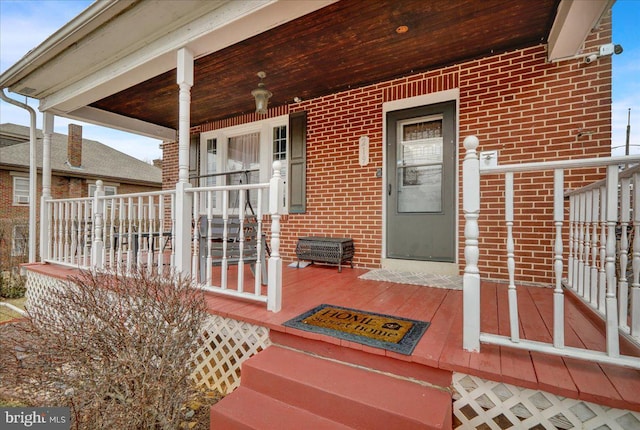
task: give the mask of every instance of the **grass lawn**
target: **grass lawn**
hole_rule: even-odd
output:
[[[7,321],[16,318],[20,317],[20,315],[12,311],[8,308],[0,305],[0,322]],[[17,299],[6,299],[2,298],[0,301],[6,302],[11,304],[23,310],[26,299],[25,297]]]

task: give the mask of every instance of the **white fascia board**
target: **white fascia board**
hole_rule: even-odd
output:
[[[72,119],[120,130],[166,141],[177,141],[177,134],[176,130],[140,120],[105,111],[95,108],[87,106],[68,113],[57,113],[57,115]]]
[[[129,0],[124,1],[95,1],[71,21],[66,24],[35,48],[31,50],[18,61],[7,69],[0,77],[0,87],[10,87],[23,78],[65,50],[67,45],[86,36],[95,29],[101,26],[130,6],[133,2]]]
[[[604,12],[608,10],[615,0],[562,0],[559,5],[558,9],[548,40],[548,50],[547,57],[550,62],[573,58],[579,55],[584,42],[589,33],[598,23]]]
[[[251,0],[247,1],[233,1],[200,17],[176,30],[148,44],[135,52],[101,68],[90,76],[69,85],[42,99],[40,105],[41,111],[50,110],[70,112],[115,93],[175,68],[177,50],[185,46],[193,52],[195,58],[210,54],[316,10],[335,2],[337,0],[322,0],[288,1],[277,0],[261,1]]]

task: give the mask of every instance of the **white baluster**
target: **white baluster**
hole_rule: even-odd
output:
[[[570,195],[569,200],[569,242],[568,249],[569,247],[568,266],[568,275],[567,284],[569,288],[574,288],[574,277],[573,273],[574,255],[574,244],[575,240],[574,236],[575,214],[575,206],[576,195]]]
[[[164,250],[166,246],[168,239],[164,234],[165,230],[165,196],[161,194],[158,198],[158,223],[159,245],[158,257],[157,262],[158,273],[162,274],[164,267]]]
[[[505,175],[505,218],[507,230],[507,241],[506,245],[507,251],[507,264],[509,281],[508,288],[509,316],[511,338],[513,342],[519,342],[518,306],[517,305],[517,293],[515,283],[515,248],[513,236],[513,226],[514,222],[513,209],[513,188],[514,184],[513,177],[513,172],[507,172]]]
[[[618,298],[619,326],[623,328],[627,328],[628,304],[628,282],[627,278],[628,258],[628,252],[629,246],[627,229],[629,225],[630,217],[630,196],[631,178],[621,178],[620,196],[621,200],[620,205],[620,223],[621,231],[620,242],[619,265]]]
[[[478,220],[480,212],[480,169],[478,155],[476,150],[479,142],[475,136],[468,136],[464,141],[466,152],[463,164],[463,208],[465,220],[465,248],[464,252],[465,258],[465,269],[463,277],[463,348],[468,351],[480,351],[480,275],[478,266],[479,254],[478,240],[479,236]]]
[[[207,244],[206,267],[206,285],[209,286],[213,285],[212,274],[212,252],[213,230],[213,199],[214,193],[210,191],[206,192],[207,201],[206,205],[207,213],[207,238],[206,242]]]
[[[70,202],[64,202],[64,214],[63,218],[64,224],[64,241],[63,262],[70,262],[70,239],[72,226],[71,223],[71,213]]]
[[[606,266],[605,268],[607,280],[606,286],[607,286],[605,302],[606,316],[606,332],[607,352],[610,357],[619,357],[618,323],[616,294],[615,271],[615,255],[616,251],[615,238],[615,229],[618,216],[618,165],[609,165],[607,168],[606,189],[607,187],[606,210],[607,238],[606,245]]]
[[[263,255],[262,234],[262,209],[263,189],[258,189],[257,200],[257,213],[256,217],[257,231],[255,232],[256,236],[256,255],[254,283],[254,294],[257,296],[261,295],[262,275],[262,259]]]
[[[606,262],[607,227],[607,194],[606,187],[602,186],[600,189],[600,195],[601,209],[600,213],[601,229],[600,252],[600,266],[598,288],[598,308],[601,312],[605,313],[605,299],[607,287]]]
[[[580,212],[580,194],[575,195],[574,203],[574,249],[573,272],[573,287],[574,291],[578,292],[580,287],[579,276],[579,267],[580,257],[579,253],[580,245],[579,235],[580,229],[580,224],[579,220]]]
[[[147,219],[148,241],[147,246],[148,250],[147,257],[147,270],[150,274],[153,269],[156,239],[155,238],[157,233],[158,241],[159,244],[160,236],[156,229],[156,217],[154,200],[154,196],[148,196],[148,200],[146,209],[147,213]]]
[[[200,235],[199,231],[200,227],[199,206],[200,196],[200,192],[194,192],[192,198],[193,198],[192,205],[192,226],[193,224],[192,233],[192,258],[191,271],[193,278],[198,280],[199,283],[204,283],[206,279],[201,279],[199,268],[200,268],[200,253],[199,249]],[[178,240],[183,240],[179,237],[178,235]]]
[[[126,269],[127,273],[131,273],[133,264],[134,255],[133,251],[134,235],[134,208],[133,197],[128,197],[127,214],[128,223],[127,240],[127,254]]]
[[[228,283],[228,279],[227,275],[228,269],[227,249],[228,239],[228,223],[229,215],[228,211],[229,199],[229,191],[225,189],[222,193],[222,205],[223,233],[223,241],[222,245],[223,249],[222,253],[221,270],[221,287],[226,290]]]
[[[584,274],[585,252],[585,222],[586,200],[585,192],[579,194],[579,235],[578,239],[579,243],[578,256],[577,290],[579,295],[584,297]]]
[[[237,287],[239,292],[244,292],[244,257],[243,259],[244,251],[245,230],[244,226],[245,218],[245,213],[246,193],[243,191],[239,191],[239,206],[238,210],[239,216],[239,259],[237,263],[237,273],[238,271],[237,279]]]
[[[592,193],[588,191],[583,193],[585,201],[585,230],[584,253],[584,276],[582,281],[583,287],[583,298],[588,302],[590,299],[591,288],[590,287],[591,267],[590,262],[591,240],[592,207]]]
[[[634,237],[633,244],[633,260],[632,264],[633,270],[633,280],[630,294],[631,300],[631,327],[630,331],[632,336],[640,341],[640,173],[635,173],[633,177],[633,233]]]
[[[115,270],[117,269],[115,259],[115,240],[116,232],[115,232],[117,205],[117,198],[111,198],[107,207],[109,210],[109,224],[106,228],[106,232],[109,238],[109,265],[110,269]]]
[[[590,302],[594,309],[597,305],[598,283],[598,252],[599,248],[598,243],[598,228],[600,220],[599,218],[600,210],[600,193],[599,189],[592,190],[592,250],[591,254],[592,258],[590,282]]]
[[[122,253],[125,231],[125,224],[127,221],[126,214],[127,207],[126,205],[125,198],[119,198],[119,208],[118,219],[119,223],[118,228],[118,235],[116,255],[117,260],[116,264],[118,273],[122,273],[123,269],[123,263],[122,265],[123,255],[123,251]]]
[[[139,196],[137,199],[137,216],[136,220],[137,230],[137,252],[135,256],[135,263],[139,271],[142,266],[142,252],[144,249],[143,243],[144,223],[144,207],[143,198]]]

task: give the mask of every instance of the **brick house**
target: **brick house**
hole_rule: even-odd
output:
[[[110,194],[124,194],[160,190],[161,186],[161,169],[127,155],[96,141],[82,138],[82,127],[75,124],[69,124],[69,135],[54,133],[52,138],[51,163],[52,171],[51,192],[52,198],[78,198],[93,195],[96,182],[100,178],[105,184],[106,192]],[[2,235],[0,253],[0,267],[7,268],[10,263],[17,264],[26,262],[28,242],[29,176],[29,127],[6,123],[0,125],[0,201],[0,221],[2,225]],[[38,173],[37,200],[39,206],[42,190],[42,132],[38,129]]]
[[[397,1],[320,0],[291,2],[178,2],[95,5],[0,78],[0,85],[40,99],[44,114],[83,118],[163,139],[162,193],[138,198],[152,216],[136,215],[124,196],[95,199],[111,203],[92,213],[106,225],[87,264],[99,267],[169,267],[192,275],[207,295],[211,319],[210,330],[197,357],[196,381],[232,394],[212,409],[212,428],[306,428],[317,422],[319,428],[460,428],[552,427],[565,419],[574,427],[602,425],[626,429],[640,423],[640,286],[625,279],[630,254],[635,258],[634,280],[640,276],[640,239],[630,248],[626,225],[638,229],[640,204],[637,169],[619,173],[618,165],[637,163],[640,157],[611,158],[611,55],[619,51],[611,39],[610,1],[401,0]],[[410,357],[286,326],[289,319],[324,303],[433,322]],[[214,237],[214,223],[244,222],[249,216],[271,248],[265,284],[261,278],[259,250],[246,273],[242,256],[230,265],[226,254],[216,261],[212,243],[229,243],[228,229]],[[353,271],[295,267],[301,237],[324,243],[346,238],[354,244]],[[434,275],[426,289],[366,276],[380,270]],[[38,289],[66,273],[55,265],[29,267]],[[377,415],[399,398],[415,421]],[[141,246],[134,252],[113,245],[126,235]],[[49,260],[62,266],[79,263],[63,252]],[[434,279],[450,279],[454,288],[443,293]],[[162,246],[144,248],[144,239],[160,238]],[[32,63],[56,78],[45,83]],[[126,225],[154,226],[126,231]],[[137,30],[131,34],[120,31],[126,25]],[[234,243],[246,244],[240,233]]]

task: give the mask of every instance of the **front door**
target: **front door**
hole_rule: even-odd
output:
[[[457,196],[455,185],[456,164],[455,101],[391,112],[387,114],[387,204],[387,227],[386,240],[387,258],[445,262],[455,262],[455,207]]]

